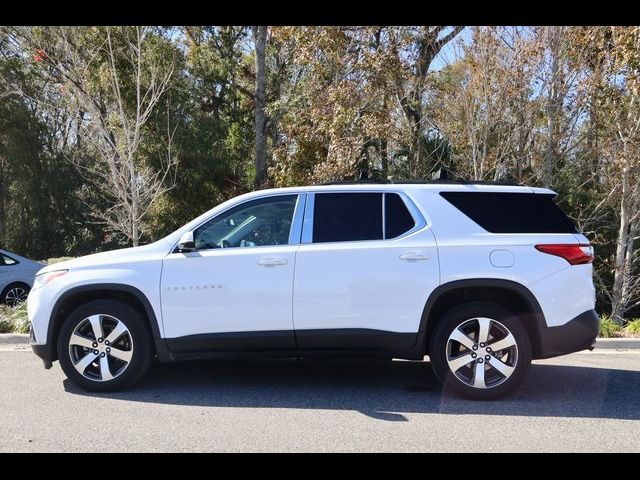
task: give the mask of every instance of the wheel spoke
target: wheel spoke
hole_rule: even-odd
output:
[[[127,351],[112,347],[110,347],[111,349],[109,353],[108,354],[114,357],[127,363],[131,361],[132,355],[132,351]]]
[[[474,345],[474,341],[467,336],[467,335],[457,328],[451,333],[449,338],[458,342],[468,349],[471,350]]]
[[[485,377],[485,367],[484,363],[476,363],[475,367],[474,376],[474,388],[486,388]]]
[[[84,372],[89,365],[94,361],[96,357],[94,353],[90,352],[81,359],[76,363],[73,365],[80,374],[84,375]]]
[[[491,357],[489,361],[490,365],[497,370],[506,377],[509,377],[513,372],[515,368],[504,363],[495,357]]]
[[[102,381],[106,381],[110,380],[114,378],[110,370],[108,360],[106,356],[102,357],[100,357],[100,369],[102,380]]]
[[[72,334],[70,339],[69,342],[70,345],[75,345],[88,348],[93,348],[93,340],[86,338],[74,333],[75,334]]]
[[[453,372],[457,372],[461,368],[474,361],[471,354],[466,354],[453,359],[448,360],[449,367]]]
[[[510,332],[506,337],[491,344],[489,344],[493,351],[499,351],[516,345],[515,339]]]
[[[491,319],[486,318],[477,318],[479,326],[478,339],[478,343],[482,342],[486,343],[488,339]]]
[[[105,340],[112,344],[124,333],[128,331],[128,329],[127,328],[123,322],[119,321],[115,327],[107,337]]]
[[[103,330],[100,315],[93,315],[88,318],[91,324],[94,335],[96,340],[100,338],[104,338],[103,334]]]

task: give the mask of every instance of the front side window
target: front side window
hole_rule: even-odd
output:
[[[237,206],[219,215],[195,230],[194,239],[196,249],[204,249],[265,246],[284,245],[288,244],[296,204],[298,195],[284,195],[253,200]]]
[[[18,263],[17,261],[10,257],[6,255],[0,253],[0,265],[14,265]]]
[[[373,240],[379,240],[383,238],[382,213],[382,193],[315,193],[315,199],[313,221],[313,243]]]

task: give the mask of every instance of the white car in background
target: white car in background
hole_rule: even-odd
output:
[[[36,273],[46,265],[26,258],[5,250],[0,249],[0,302],[10,306],[14,306],[22,301],[26,300],[29,292],[33,284]]]

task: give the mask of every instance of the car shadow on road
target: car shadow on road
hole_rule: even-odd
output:
[[[428,362],[345,360],[291,360],[219,360],[156,365],[145,380],[130,390],[112,393],[93,393],[82,391],[65,379],[64,387],[70,393],[118,400],[192,406],[246,408],[284,408],[354,410],[375,419],[390,421],[407,421],[405,414],[418,413],[603,418],[640,420],[640,371],[553,365],[532,365],[528,378],[517,392],[500,401],[475,402],[462,399],[443,390],[434,377]]]

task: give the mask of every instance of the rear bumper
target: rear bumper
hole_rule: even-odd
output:
[[[579,351],[591,348],[595,344],[595,340],[599,332],[600,322],[599,316],[595,310],[589,310],[584,312],[565,324],[560,326],[543,328],[540,331],[540,351],[536,358],[549,358]]]

